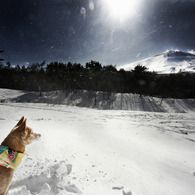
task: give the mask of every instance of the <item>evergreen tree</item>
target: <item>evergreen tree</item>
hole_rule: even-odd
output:
[[[5,50],[0,50],[0,53],[3,53],[4,51]],[[0,57],[0,62],[5,60],[1,58]]]

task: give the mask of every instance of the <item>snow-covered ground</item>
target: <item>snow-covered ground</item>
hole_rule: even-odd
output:
[[[29,103],[39,103],[60,104],[91,108],[111,110],[125,110],[138,111],[161,112],[168,112],[172,113],[174,112],[178,113],[193,112],[195,111],[195,99],[175,99],[169,98],[165,99],[146,96],[141,96],[138,94],[131,94],[111,93],[103,92],[79,91],[60,91],[42,92],[41,97],[39,92],[33,92],[4,89],[0,89],[0,103],[13,102],[18,102]]]
[[[0,123],[1,129],[0,140],[3,140],[20,118],[22,116],[26,116],[28,126],[32,127],[35,131],[42,134],[41,140],[34,143],[27,147],[27,155],[23,160],[21,166],[17,169],[11,186],[7,195],[71,195],[75,194],[94,195],[187,195],[194,195],[195,191],[195,113],[191,111],[186,113],[170,113],[150,112],[134,111],[102,110],[74,107],[63,105],[56,105],[40,103],[17,103],[6,101],[0,104]],[[7,99],[5,92],[3,97]]]

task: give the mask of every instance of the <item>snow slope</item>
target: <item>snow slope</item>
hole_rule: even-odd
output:
[[[4,93],[0,92],[2,103],[0,103],[0,124],[1,128],[0,139],[2,141],[22,116],[28,117],[27,124],[37,132],[42,133],[42,139],[27,147],[27,155],[24,159],[20,167],[16,170],[12,184],[7,195],[71,195],[75,194],[92,195],[181,195],[194,195],[195,189],[195,114],[191,111],[187,113],[169,113],[153,112],[131,111],[105,110],[98,110],[86,108],[81,108],[55,104],[16,102],[8,101],[21,95],[18,92],[14,93],[8,90]]]
[[[38,132],[42,134],[42,139],[27,147],[27,151],[28,155],[24,158],[21,166],[17,169],[11,186],[8,195],[33,195],[37,194],[42,195],[71,195],[75,194],[94,195],[131,195],[184,195],[182,194],[194,195],[195,189],[195,133],[194,129],[195,121],[195,117],[194,113],[176,114],[178,113],[164,113],[120,111],[105,111],[84,108],[72,107],[61,105],[54,105],[27,103],[5,103],[0,105],[0,118],[1,132],[0,137],[1,141],[5,137],[20,118],[23,115],[28,118],[28,125]]]
[[[0,102],[18,102],[39,103],[60,104],[91,108],[111,110],[126,110],[139,111],[162,112],[175,112],[179,113],[195,111],[195,99],[172,99],[170,98],[166,99],[143,96],[140,97],[138,94],[118,94],[102,92],[78,91],[63,91],[43,92],[41,97],[39,92],[32,92],[12,90],[4,89],[0,89]]]
[[[129,70],[134,69],[135,66],[140,65],[147,67],[149,71],[154,71],[158,73],[164,74],[165,73],[169,73],[188,72],[195,72],[195,55],[193,54],[180,51],[176,50],[169,50],[161,54],[156,55],[152,57],[150,57],[141,61],[140,61],[125,65],[119,67],[120,69],[122,68],[126,70]]]

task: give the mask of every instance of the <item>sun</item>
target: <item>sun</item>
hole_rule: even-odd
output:
[[[105,6],[106,10],[109,14],[109,15],[112,19],[116,19],[120,21],[120,22],[124,22],[127,19],[136,15],[137,11],[138,4],[139,0],[103,0],[104,8]]]

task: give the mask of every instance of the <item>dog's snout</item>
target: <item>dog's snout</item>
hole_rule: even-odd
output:
[[[40,138],[41,136],[41,134],[36,134],[36,138]]]

